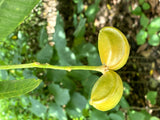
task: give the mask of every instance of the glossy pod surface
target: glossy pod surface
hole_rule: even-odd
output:
[[[116,72],[112,71],[108,71],[102,75],[97,81],[93,87],[92,89],[91,96],[90,104],[94,106],[97,109],[102,111],[106,111],[111,109],[117,105],[121,98],[123,93],[123,86],[122,81],[120,77]]]
[[[129,54],[130,48],[128,42],[126,38],[123,34],[122,32],[117,29],[113,27],[105,27],[101,29],[98,38],[98,48],[102,64],[107,66],[110,70],[116,70],[121,68],[127,61]]]

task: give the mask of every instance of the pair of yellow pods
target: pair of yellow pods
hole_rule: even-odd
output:
[[[100,56],[101,61],[104,67],[103,72],[102,70],[103,75],[99,78],[95,84],[92,89],[90,103],[92,105],[97,109],[102,111],[106,111],[111,109],[115,107],[117,105],[121,98],[123,93],[123,86],[122,81],[120,77],[114,70],[117,70],[124,66],[127,61],[129,55],[130,47],[126,38],[122,32],[117,29],[113,27],[105,27],[100,30],[98,38],[98,48]]]

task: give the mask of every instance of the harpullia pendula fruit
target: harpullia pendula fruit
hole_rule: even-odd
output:
[[[95,84],[92,89],[91,96],[90,104],[96,108],[97,109],[102,111],[106,111],[111,109],[115,107],[117,105],[121,98],[123,93],[123,86],[122,81],[120,77],[117,73],[112,70],[115,70],[120,69],[126,63],[129,56],[130,47],[126,38],[121,31],[113,27],[105,27],[101,29],[98,38],[98,48],[100,56],[101,61],[104,67],[104,68],[102,71],[103,75],[99,78]]]
[[[126,38],[123,34],[122,32],[117,29],[113,27],[105,27],[100,30],[98,38],[98,48],[102,64],[107,66],[109,70],[116,70],[122,67],[126,62],[128,58],[130,49],[128,42]]]
[[[90,102],[89,103],[97,109],[102,111],[106,111],[111,109],[115,107],[117,105],[121,98],[123,93],[123,86],[122,81],[119,75],[115,72],[110,70],[110,71],[105,72],[97,81],[93,87],[92,89]]]

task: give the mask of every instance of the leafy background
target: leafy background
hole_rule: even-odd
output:
[[[97,48],[98,31],[104,26],[114,26],[120,29],[125,34],[129,41],[131,48],[130,57],[126,65],[122,69],[118,71],[123,80],[124,88],[124,94],[119,104],[112,110],[105,112],[99,111],[92,107],[88,103],[92,87],[101,74],[93,71],[73,71],[69,72],[63,71],[44,69],[38,69],[34,68],[30,69],[6,70],[0,70],[0,80],[31,79],[42,79],[43,81],[36,89],[28,94],[13,98],[0,100],[0,119],[6,120],[25,119],[23,120],[30,119],[66,120],[70,119],[77,120],[137,120],[158,120],[160,116],[160,82],[159,78],[160,74],[160,48],[159,50],[160,37],[159,33],[160,29],[160,20],[159,3],[146,0],[130,1],[132,0],[121,1],[111,0],[113,1],[87,0],[89,1],[78,0],[64,1],[66,0],[50,1],[45,0],[40,2],[36,7],[20,26],[6,38],[0,41],[0,65],[29,63],[34,62],[47,63],[55,65],[101,65]],[[47,8],[55,8],[56,13],[51,16],[45,16]],[[49,22],[50,18],[54,18],[55,26],[53,32],[49,33],[48,27],[53,26]],[[52,39],[48,39],[52,34]],[[56,3],[56,6],[52,3]]]

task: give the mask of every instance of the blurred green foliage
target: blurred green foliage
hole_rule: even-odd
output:
[[[160,29],[160,17],[155,17],[150,20],[145,14],[144,11],[149,10],[150,8],[150,4],[146,2],[144,1],[146,0],[139,0],[139,5],[131,12],[134,14],[138,16],[140,16],[140,22],[141,28],[139,32],[137,33],[136,37],[137,43],[138,45],[142,45],[147,42],[148,42],[148,44],[152,46],[156,46],[160,45],[160,37],[159,33]]]
[[[150,102],[152,105],[156,104],[157,92],[158,91],[149,91],[146,96],[147,96],[147,98]]]
[[[38,119],[47,120],[67,120],[71,119],[76,120],[125,120],[125,118],[132,120],[158,120],[158,118],[150,115],[147,111],[136,111],[132,109],[126,99],[130,95],[131,91],[131,87],[128,83],[124,82],[124,93],[122,98],[119,104],[113,109],[109,111],[105,112],[99,111],[89,105],[90,92],[93,85],[99,77],[99,73],[91,71],[72,71],[70,72],[54,70],[44,69],[38,69],[34,68],[32,69],[27,69],[23,70],[19,69],[15,70],[0,70],[0,81],[4,80],[37,79],[42,79],[43,81],[36,89],[28,94],[16,98],[4,99],[0,99],[0,119],[5,120],[40,120]],[[75,29],[73,34],[74,38],[74,43],[72,47],[67,46],[66,34],[64,28],[64,23],[62,18],[58,12],[57,19],[55,28],[55,32],[53,36],[53,41],[56,44],[52,47],[47,43],[48,38],[45,26],[42,26],[38,32],[39,34],[37,38],[36,44],[32,44],[29,33],[20,29],[20,28],[14,32],[10,34],[7,38],[0,41],[0,65],[20,64],[25,63],[29,63],[35,61],[42,63],[47,63],[57,65],[81,65],[85,64],[90,65],[99,65],[101,64],[97,50],[97,46],[91,43],[85,41],[85,36],[86,24],[94,21],[97,12],[99,8],[99,0],[94,1],[92,5],[88,6],[87,10],[83,10],[83,0],[74,0],[75,6],[75,10],[73,14],[73,22]],[[147,28],[147,26],[153,28],[152,31],[145,33],[144,29],[139,36],[146,34],[143,38],[145,42],[147,34],[155,34],[159,28],[155,23],[159,21],[158,18],[151,20],[154,22],[148,23],[149,22],[142,23],[142,26]],[[153,93],[148,93],[146,98],[154,104],[155,97],[151,97]],[[146,21],[147,17],[143,16],[142,21]],[[33,45],[37,49],[33,51]],[[152,38],[156,40],[156,37]]]

